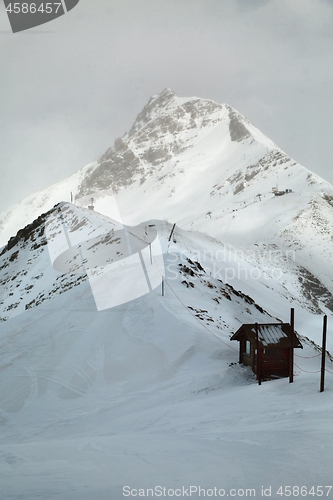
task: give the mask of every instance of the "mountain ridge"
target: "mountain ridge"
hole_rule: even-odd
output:
[[[245,189],[244,181],[250,183],[260,169],[267,169],[271,179],[270,185],[265,187],[266,191],[270,190],[272,185],[286,177],[281,169],[273,169],[282,158],[296,165],[277,146],[260,132],[243,116],[228,105],[215,103],[209,100],[196,98],[181,98],[168,88],[152,97],[136,119],[129,133],[115,140],[114,146],[109,148],[98,160],[84,167],[67,179],[28,197],[15,207],[0,215],[1,241],[2,245],[23,226],[61,201],[70,201],[71,191],[77,203],[89,205],[88,196],[104,196],[107,189],[112,190],[112,196],[132,187],[136,187],[139,203],[150,189],[152,193],[167,181],[170,185],[169,193],[162,194],[164,198],[172,197],[178,186],[185,182],[199,183],[201,174],[206,171],[213,181],[209,193],[219,190],[219,195],[226,194],[223,183],[236,183],[232,193],[237,196]],[[318,176],[301,167],[304,173],[303,177],[310,177],[313,186],[324,185],[329,191],[332,187]],[[145,214],[144,218],[175,218],[171,209],[170,214]],[[205,193],[207,209],[210,202],[208,194]],[[129,217],[129,208],[121,209]],[[249,194],[254,197],[258,192]]]
[[[278,248],[281,255],[293,251],[294,263],[282,259],[279,263],[288,294],[299,296],[300,286],[316,312],[322,310],[320,295],[327,298],[323,301],[332,309],[333,276],[331,270],[333,266],[332,237],[333,186],[293,160],[252,125],[250,121],[226,104],[219,104],[206,99],[179,97],[169,88],[151,98],[136,119],[129,133],[120,138],[96,161],[86,166],[66,180],[31,196],[1,218],[3,246],[19,230],[63,200],[73,192],[75,206],[86,208],[94,197],[95,211],[129,226],[136,226],[145,220],[167,220],[186,231],[197,231],[210,236],[244,254],[245,260],[252,254],[256,257],[252,264],[259,267],[265,265],[272,273],[275,263],[263,258],[271,249]],[[282,192],[289,191],[281,196],[274,196],[273,188]]]
[[[318,246],[318,236],[328,241],[321,251],[332,261],[332,253],[329,249],[333,228],[330,217],[331,207],[327,201],[333,193],[331,185],[293,160],[259,131],[242,115],[226,104],[221,105],[205,99],[191,98],[180,98],[168,88],[152,98],[135,123],[139,122],[140,126],[134,126],[129,144],[140,159],[145,157],[139,152],[145,142],[141,136],[152,134],[154,147],[163,140],[162,144],[173,144],[174,136],[187,132],[177,151],[177,161],[172,157],[163,157],[163,161],[149,162],[159,172],[148,172],[147,179],[140,180],[140,186],[134,184],[131,196],[136,196],[140,188],[142,192],[138,199],[156,195],[149,207],[155,217],[162,217],[162,211],[156,209],[160,192],[167,201],[167,205],[173,208],[170,220],[175,221],[184,229],[204,231],[220,240],[239,246],[246,240],[251,245],[247,245],[247,252],[251,246],[265,241],[267,245],[279,245],[281,252],[291,247],[295,250],[303,270],[307,269],[309,281],[314,281],[319,266],[313,259],[309,265],[307,254],[307,247],[313,248]],[[331,304],[332,296],[329,291],[333,285],[332,276],[327,266],[322,266],[319,278],[328,299],[327,303]],[[299,221],[304,217],[310,222],[312,231],[304,242]],[[130,196],[122,198],[121,192],[118,198],[121,213],[126,217],[131,216],[126,209],[130,204]],[[272,192],[273,185],[293,192],[277,199]],[[220,179],[219,183],[212,182],[208,190],[209,179]],[[281,211],[290,213],[290,217],[280,216]],[[253,200],[258,201],[258,194],[262,204],[254,205]],[[296,264],[292,272],[299,272]],[[171,117],[171,121],[166,121],[164,116]],[[145,145],[144,152],[151,150]],[[144,211],[145,217],[149,215],[149,211]],[[262,227],[267,229],[264,237]],[[196,199],[195,208],[191,202]],[[311,288],[309,282],[304,287]]]
[[[297,163],[225,105],[210,113],[203,100],[179,98],[167,89],[161,99],[171,114],[165,114],[156,96],[130,135],[125,135],[97,161],[85,167],[68,179],[32,196],[2,217],[4,246],[0,251],[0,422],[3,438],[0,445],[2,498],[122,499],[125,485],[136,497],[138,492],[151,496],[153,485],[164,485],[173,497],[177,488],[205,488],[205,496],[212,496],[216,484],[222,495],[243,497],[248,486],[252,495],[270,491],[275,499],[284,484],[295,485],[293,493],[311,496],[327,493],[331,481],[330,467],[332,443],[332,399],[319,392],[321,314],[333,318],[333,191],[330,185]],[[229,338],[243,324],[288,322],[291,306],[295,313],[295,327],[304,348],[295,354],[293,385],[286,379],[266,381],[259,386],[250,368],[239,364],[239,346]],[[327,395],[332,385],[333,357],[326,355]],[[333,351],[332,337],[327,335],[327,350]],[[72,191],[74,203],[68,202]]]

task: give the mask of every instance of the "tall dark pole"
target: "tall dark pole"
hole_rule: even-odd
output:
[[[289,383],[293,383],[294,369],[294,308],[291,308],[290,323],[291,327],[290,346],[289,371]]]
[[[321,377],[320,388],[320,392],[323,392],[324,390],[325,369],[326,346],[326,342],[327,324],[327,315],[324,316],[323,325],[323,331],[322,346],[322,350],[321,371]]]
[[[176,226],[176,223],[174,223],[170,234],[169,239],[168,241],[170,242]]]
[[[256,338],[257,356],[257,376],[258,384],[261,385],[261,360],[260,351],[259,336],[258,325],[256,322],[255,324]]]

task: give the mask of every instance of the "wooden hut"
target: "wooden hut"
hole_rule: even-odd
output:
[[[254,373],[258,375],[260,369],[260,379],[269,379],[273,377],[289,377],[290,353],[291,346],[294,348],[303,348],[300,342],[289,323],[270,323],[268,324],[243,324],[231,338],[230,340],[239,340],[239,363],[250,366]]]

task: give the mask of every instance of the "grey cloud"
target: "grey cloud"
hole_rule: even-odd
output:
[[[237,4],[239,8],[246,10],[250,10],[257,9],[271,2],[271,0],[254,0],[250,1],[246,0],[237,0]]]
[[[291,156],[333,182],[331,143],[329,134],[333,103],[331,97],[332,79],[332,7],[323,0],[270,0],[264,1],[194,0],[97,0],[93,2],[81,2],[70,12],[47,26],[54,31],[43,36],[25,35],[0,36],[1,93],[0,97],[2,140],[0,162],[3,182],[0,209],[10,205],[28,194],[64,178],[102,154],[120,136],[130,128],[136,116],[151,96],[169,85],[178,95],[190,96],[195,95],[230,104],[246,116]],[[5,30],[6,20],[3,11],[0,16],[0,29]]]

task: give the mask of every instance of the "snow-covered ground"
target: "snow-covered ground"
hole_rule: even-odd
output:
[[[257,384],[251,370],[238,364],[238,343],[228,340],[242,322],[289,320],[289,300],[283,297],[281,284],[266,286],[264,279],[242,280],[243,292],[239,296],[236,278],[228,285],[212,275],[207,265],[212,242],[207,235],[179,230],[175,234],[176,243],[167,241],[171,226],[162,221],[159,226],[159,237],[164,250],[165,292],[158,286],[151,292],[125,304],[98,312],[88,279],[62,293],[56,290],[52,297],[3,323],[0,335],[0,358],[1,438],[0,453],[1,499],[119,499],[136,495],[177,496],[198,498],[215,492],[239,498],[246,494],[262,498],[262,488],[272,488],[271,498],[282,498],[277,493],[280,486],[307,487],[330,486],[332,458],[333,363],[327,357],[326,391],[319,394],[320,352],[309,341],[303,340],[304,348],[296,351],[294,384],[284,379]],[[296,328],[302,336],[321,340],[321,317],[296,306]],[[43,267],[41,282],[49,283],[48,273],[54,273],[45,244],[34,261],[34,272]],[[267,313],[260,311],[255,304],[263,305]],[[90,214],[94,222],[99,214]]]
[[[292,160],[241,115],[228,106],[196,98],[180,98],[168,89],[151,99],[133,125],[132,129],[99,159],[65,181],[32,196],[0,217],[1,236],[0,269],[0,499],[118,500],[128,497],[247,497],[280,499],[286,496],[309,498],[332,497],[333,433],[333,362],[326,356],[326,389],[319,394],[322,322],[323,314],[328,314],[327,350],[333,352],[331,329],[333,311],[332,186]],[[229,339],[242,323],[289,321],[290,307],[295,308],[295,325],[304,347],[295,351],[294,384],[283,378],[258,385],[250,369],[238,364],[238,343]],[[275,186],[293,191],[278,197],[271,192]],[[94,196],[95,212],[86,209]],[[73,194],[75,206],[67,203]]]

